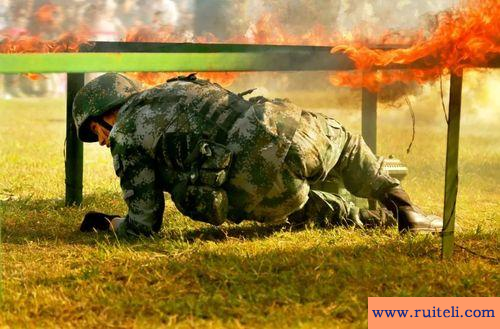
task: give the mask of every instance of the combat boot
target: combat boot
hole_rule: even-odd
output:
[[[425,215],[422,211],[412,204],[408,195],[401,187],[395,187],[386,192],[379,201],[388,209],[391,211],[398,221],[398,228],[400,233],[409,232],[415,233],[420,232],[442,232],[443,223],[442,219],[436,216],[431,216]]]

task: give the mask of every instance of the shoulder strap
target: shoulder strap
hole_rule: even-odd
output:
[[[192,73],[186,76],[179,76],[168,79],[166,82],[181,81],[196,81],[197,79],[196,74],[198,73]]]

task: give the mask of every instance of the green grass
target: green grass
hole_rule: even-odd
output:
[[[0,213],[2,217],[3,299],[0,316],[0,325],[19,327],[151,328],[156,327],[250,328],[291,327],[306,328],[365,327],[367,323],[367,296],[496,296],[500,294],[498,265],[457,248],[453,260],[441,261],[439,257],[440,239],[434,236],[399,236],[394,229],[364,231],[341,228],[326,230],[312,228],[294,232],[248,223],[215,228],[183,218],[168,201],[162,238],[128,242],[118,241],[110,234],[80,234],[78,227],[83,216],[89,209],[122,214],[126,211],[108,151],[95,145],[85,145],[84,202],[81,207],[64,208],[64,103],[61,99],[0,101]],[[461,227],[456,239],[459,244],[491,257],[499,257],[498,238],[500,203],[500,151],[498,127],[491,123],[476,129],[465,112],[460,154],[460,182],[457,220]],[[407,111],[380,111],[379,142],[381,154],[396,154],[410,166],[410,175],[403,183],[415,201],[426,211],[438,214],[442,212],[444,166],[445,126],[440,120],[422,120],[419,114],[426,110],[417,104],[417,137],[410,155],[404,152],[412,135]],[[359,130],[359,114],[348,111],[329,111],[354,130]]]

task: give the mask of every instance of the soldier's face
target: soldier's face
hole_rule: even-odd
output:
[[[97,122],[93,121],[91,121],[90,126],[90,128],[93,133],[97,135],[99,143],[102,146],[106,145],[109,149],[110,145],[110,141],[109,139],[110,131],[106,128]],[[113,110],[106,114],[101,117],[103,121],[104,121],[111,126],[112,126],[116,123],[118,110]]]
[[[106,129],[99,124],[93,121],[90,124],[90,128],[93,133],[97,135],[99,143],[102,146],[106,145],[106,147],[110,147],[109,137],[110,131]]]

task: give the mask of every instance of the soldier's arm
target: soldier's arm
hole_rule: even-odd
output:
[[[143,152],[137,150],[115,154],[113,156],[115,171],[119,177],[124,199],[128,207],[128,213],[124,220],[116,223],[115,232],[119,235],[125,236],[130,235],[148,235],[160,231],[164,208],[164,198],[163,191],[156,177],[154,162]]]

